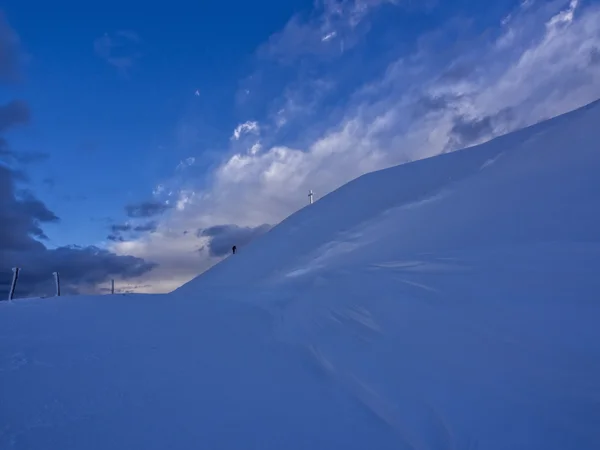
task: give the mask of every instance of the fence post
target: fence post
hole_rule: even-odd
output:
[[[13,273],[13,277],[10,290],[9,293],[8,299],[9,301],[13,299],[20,270],[21,269],[17,267],[13,267],[15,268],[12,268]]]
[[[55,280],[56,292],[56,296],[60,296],[60,280],[59,273],[57,272],[53,272],[53,273]]]

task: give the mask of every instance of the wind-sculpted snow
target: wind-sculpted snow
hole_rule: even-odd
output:
[[[600,102],[575,112],[470,149],[365,175],[300,211],[211,270],[171,294],[163,296],[116,296],[27,300],[0,304],[0,449],[296,449],[600,449],[600,393],[600,176]]]

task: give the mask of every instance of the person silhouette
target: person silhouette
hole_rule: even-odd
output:
[[[232,253],[235,254],[236,254],[237,247],[234,245],[232,248]]]

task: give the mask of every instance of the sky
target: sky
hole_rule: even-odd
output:
[[[52,295],[52,272],[60,271],[64,293],[106,292],[112,277],[122,292],[168,292],[193,278],[227,256],[235,244],[242,253],[244,245],[263,234],[294,211],[308,205],[310,189],[317,199],[364,173],[471,146],[580,107],[600,97],[600,0],[499,0],[492,3],[461,0],[320,0],[200,2],[125,8],[118,2],[104,1],[101,8],[74,2],[4,1],[0,14],[0,291],[10,283],[11,267],[22,267],[18,295]]]

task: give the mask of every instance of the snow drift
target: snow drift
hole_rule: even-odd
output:
[[[596,449],[600,444],[600,211],[597,205],[600,192],[600,102],[473,148],[365,175],[295,214],[227,260],[171,294],[163,296],[65,298],[14,302],[0,305],[0,448],[40,449],[219,449],[367,449]]]

